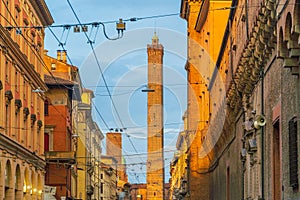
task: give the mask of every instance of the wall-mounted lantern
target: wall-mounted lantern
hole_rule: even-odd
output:
[[[110,168],[104,171],[110,176],[112,176],[113,172],[113,168],[110,167]]]
[[[21,99],[15,99],[15,105],[16,109],[15,114],[18,114],[20,110],[21,106],[22,108],[22,103]]]
[[[38,129],[40,130],[43,124],[42,120],[38,120],[37,123]]]
[[[250,140],[249,138],[249,151],[251,151],[252,152],[257,150],[257,143],[255,138],[251,138]]]
[[[243,148],[242,147],[241,151],[240,155],[241,153],[240,157],[241,155],[241,159],[243,162],[246,161],[246,150],[247,149]]]
[[[29,109],[28,107],[24,107],[23,109],[24,121],[27,119],[29,114],[30,114]]]
[[[6,92],[5,90],[5,94],[6,106],[8,106],[13,98],[13,95],[11,90],[7,90]]]

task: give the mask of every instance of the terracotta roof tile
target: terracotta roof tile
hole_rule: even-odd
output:
[[[64,79],[57,77],[53,77],[48,75],[44,75],[44,80],[45,84],[50,85],[70,85],[72,86],[77,84],[75,82]]]

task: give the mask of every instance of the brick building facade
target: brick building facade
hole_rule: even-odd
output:
[[[147,99],[147,153],[148,151],[147,160],[147,199],[164,199],[164,155],[163,151],[164,147],[164,139],[163,116],[163,57],[164,51],[163,47],[159,42],[158,36],[154,33],[151,44],[147,45],[148,61],[148,88],[154,92],[148,92]]]
[[[115,158],[117,161],[117,166],[118,164],[117,171],[119,179],[120,180],[126,182],[128,181],[128,177],[126,171],[126,163],[123,162],[125,161],[124,159],[122,150],[123,146],[122,139],[122,133],[120,132],[109,132],[107,133],[106,134],[106,152],[107,156],[111,156]]]
[[[76,185],[77,181],[76,153],[77,147],[75,141],[78,138],[72,136],[76,134],[73,130],[72,112],[77,112],[73,109],[78,109],[78,106],[74,106],[74,102],[81,102],[81,91],[79,86],[80,82],[77,67],[71,65],[67,63],[66,52],[61,52],[60,49],[57,53],[57,58],[52,58],[45,53],[45,62],[47,66],[45,69],[45,83],[49,89],[45,94],[47,97],[44,104],[45,125],[44,136],[44,151],[47,164],[46,166],[45,185],[53,187],[56,187],[56,198],[67,197],[76,197],[77,189]]]
[[[214,160],[219,164],[212,172],[213,179],[211,190],[211,199],[217,199],[240,199],[299,199],[298,185],[299,179],[298,175],[299,171],[298,159],[299,145],[299,128],[297,124],[297,117],[299,113],[299,74],[296,62],[299,57],[299,52],[295,49],[299,49],[299,2],[283,1],[277,2],[271,1],[249,2],[233,2],[234,8],[231,12],[223,43],[225,49],[224,53],[220,53],[220,65],[216,65],[216,69],[219,75],[223,76],[226,90],[226,119],[221,136],[213,151],[216,156]],[[213,80],[210,85],[211,93],[216,86]],[[248,6],[246,10],[237,9],[244,6]],[[227,59],[231,61],[226,64]],[[259,126],[254,122],[259,122]],[[256,7],[257,3],[261,6]]]
[[[208,91],[208,87],[213,70],[214,64],[216,62],[222,39],[220,36],[224,33],[226,25],[226,20],[230,11],[222,8],[231,6],[231,1],[196,1],[182,0],[181,5],[180,16],[187,21],[187,31],[188,45],[187,60],[185,68],[187,72],[187,78],[188,88],[187,101],[188,101],[186,114],[187,126],[185,131],[187,147],[187,168],[186,172],[182,175],[181,179],[187,179],[187,190],[182,198],[193,199],[210,199],[210,194],[209,192],[211,156],[209,151],[200,151],[209,128],[209,124],[212,119],[212,108],[216,108],[211,102],[211,96]],[[222,99],[216,99],[218,103]],[[220,8],[222,11],[218,11]]]
[[[251,1],[237,1],[233,0],[230,7],[223,7],[210,12],[219,12],[223,10],[230,10],[224,35],[217,55],[211,54],[215,63],[207,85],[207,91],[209,95],[209,116],[207,125],[199,136],[194,139],[198,144],[195,154],[190,154],[190,165],[194,160],[201,163],[207,163],[200,158],[208,157],[209,161],[204,171],[197,170],[198,177],[189,180],[189,195],[185,199],[274,199],[299,199],[299,132],[298,117],[300,109],[299,102],[299,51],[300,47],[299,38],[300,33],[299,28],[299,0],[289,1],[273,1],[269,0]],[[205,2],[212,5],[213,1],[183,1],[182,8],[189,7],[197,3],[204,3],[198,16],[205,15]],[[202,120],[201,102],[199,102],[199,116],[187,118],[189,120]],[[191,18],[191,9],[182,9],[181,13],[184,18],[187,12]],[[201,183],[204,174],[210,178]],[[188,127],[186,131],[190,134],[195,130]],[[192,56],[188,59],[196,59],[199,63],[200,58]],[[203,195],[202,189],[209,193]],[[204,62],[205,66],[209,66],[209,62]],[[193,90],[201,91],[201,87]],[[206,23],[216,23],[211,20]],[[194,148],[192,143],[189,150]],[[189,30],[189,37],[193,36]],[[189,103],[192,96],[188,96]],[[189,45],[189,51],[193,47]],[[189,170],[193,170],[192,164]],[[188,23],[192,22],[188,18]]]

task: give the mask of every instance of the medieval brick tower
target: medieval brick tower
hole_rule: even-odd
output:
[[[151,199],[164,200],[164,157],[163,150],[164,146],[163,115],[163,52],[164,54],[163,46],[159,42],[156,32],[152,39],[152,44],[147,45],[148,59],[148,87],[150,92],[148,92],[148,101],[147,105],[148,109],[148,145],[147,174],[147,199]]]
[[[120,180],[127,182],[128,180],[128,178],[126,172],[126,163],[123,162],[122,145],[122,134],[119,132],[110,132],[106,133],[106,155],[114,157],[117,161],[117,173]]]

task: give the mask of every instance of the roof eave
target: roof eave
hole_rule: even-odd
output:
[[[33,6],[36,11],[38,15],[40,20],[41,20],[43,26],[48,26],[54,23],[53,17],[52,16],[44,0],[30,0],[31,5]]]

